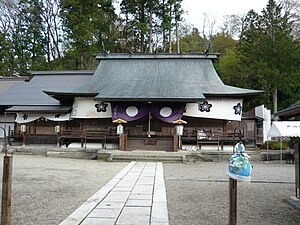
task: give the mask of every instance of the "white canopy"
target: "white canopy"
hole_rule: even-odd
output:
[[[277,122],[273,122],[268,134],[269,137],[300,137],[300,121],[275,121]]]

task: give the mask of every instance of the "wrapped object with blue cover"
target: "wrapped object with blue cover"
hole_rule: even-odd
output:
[[[231,156],[229,160],[226,175],[233,179],[240,181],[250,181],[251,179],[252,167],[250,161],[251,157],[247,154],[245,152],[245,146],[240,142],[235,145],[235,154]]]

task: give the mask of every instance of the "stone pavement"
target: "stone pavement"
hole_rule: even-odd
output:
[[[120,172],[76,210],[63,221],[59,225],[130,225],[169,225],[166,194],[163,171],[163,166],[161,162],[131,162]]]

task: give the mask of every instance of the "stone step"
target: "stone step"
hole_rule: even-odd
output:
[[[69,150],[51,150],[47,151],[46,156],[48,157],[65,158],[83,159],[86,158],[86,151],[82,150],[71,150],[67,149]]]
[[[184,155],[172,155],[156,154],[158,155],[150,154],[114,154],[112,153],[108,159],[108,161],[151,161],[170,162],[181,162],[185,163],[186,161],[186,156]]]

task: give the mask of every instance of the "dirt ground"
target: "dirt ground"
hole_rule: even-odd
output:
[[[218,162],[210,163],[196,162],[198,163],[180,164],[164,164],[164,170],[168,202],[169,220],[171,225],[189,225],[216,224],[221,225],[228,224],[229,200],[229,188],[228,179],[225,174],[227,165],[226,162]],[[280,164],[278,161],[266,162],[253,162],[254,169],[251,183],[245,182],[238,182],[238,195],[237,216],[238,224],[248,225],[270,225],[277,224],[294,225],[299,224],[300,218],[300,213],[289,206],[287,202],[290,196],[295,195],[295,165]]]
[[[13,162],[12,225],[50,225],[58,224],[77,208],[128,164],[127,162],[105,162],[97,160],[91,160],[55,158],[33,155],[13,155]],[[167,195],[170,225],[228,224],[228,179],[225,174],[226,170],[226,162],[197,162],[184,164],[176,163],[164,163],[164,171]],[[286,204],[287,200],[290,196],[295,194],[295,169],[294,165],[281,164],[277,161],[267,162],[253,162],[254,169],[251,183],[238,183],[238,224],[258,224],[269,225],[274,224],[297,225],[300,220],[300,213]],[[2,175],[2,153],[1,156],[1,171]]]
[[[129,163],[110,163],[102,161],[98,161],[77,159],[55,158],[33,155],[13,155],[13,162],[12,200],[12,225],[45,225],[58,224],[63,220],[104,185]],[[2,157],[1,158],[1,175],[2,173]]]

